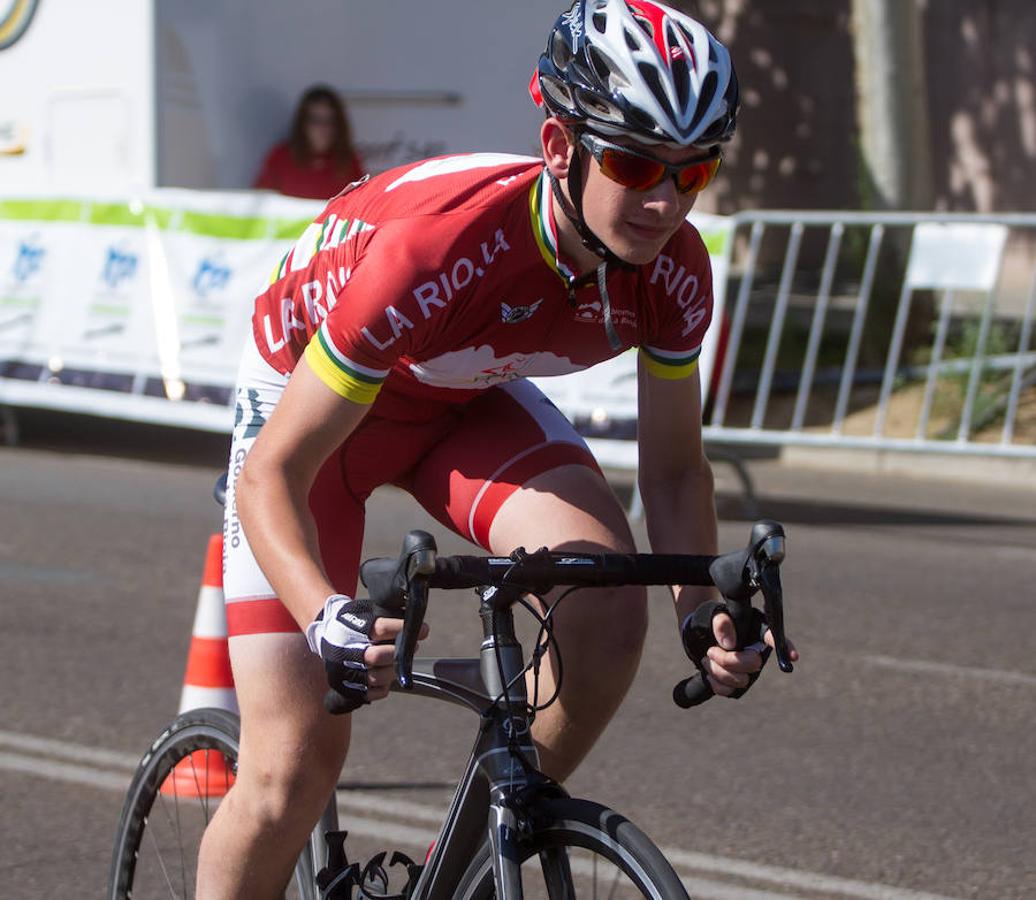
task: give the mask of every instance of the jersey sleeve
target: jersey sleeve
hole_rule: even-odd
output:
[[[414,230],[422,228],[420,221],[396,220],[373,230],[360,257],[348,272],[343,273],[345,285],[336,302],[305,348],[304,359],[314,373],[329,387],[342,397],[361,404],[373,403],[383,383],[400,357],[410,355],[427,340],[436,318],[444,312],[437,276],[443,251],[431,233],[415,239]]]
[[[706,248],[696,230],[688,224],[673,239],[651,265],[646,287],[654,314],[652,318],[654,326],[641,342],[640,355],[648,371],[656,377],[673,380],[689,377],[696,371],[704,337],[711,320],[713,299],[711,266]]]

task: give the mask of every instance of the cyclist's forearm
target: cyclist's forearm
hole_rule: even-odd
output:
[[[302,627],[309,623],[321,608],[324,601],[334,590],[320,564],[316,530],[308,508],[309,485],[294,484],[291,477],[282,470],[261,465],[258,460],[249,460],[242,471],[238,484],[236,497],[239,514],[245,534],[255,557],[280,600]]]
[[[718,552],[718,542],[712,471],[706,460],[702,459],[700,464],[687,466],[662,478],[643,475],[639,481],[649,539],[653,552],[660,553],[714,554]],[[677,617],[681,619],[702,603],[715,597],[715,589],[687,586],[673,586]]]
[[[255,557],[278,597],[302,627],[308,625],[331,593],[335,593],[321,565],[316,528],[309,509],[309,492],[322,466],[361,421],[369,407],[348,401],[326,386],[307,364],[298,364],[276,409],[257,437],[241,472],[237,502],[241,522]]]

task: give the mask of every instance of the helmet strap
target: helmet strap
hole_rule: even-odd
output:
[[[634,266],[615,255],[594,233],[586,223],[583,214],[583,179],[582,148],[578,140],[579,131],[573,127],[572,132],[576,140],[576,145],[569,166],[566,182],[571,203],[565,196],[558,180],[548,169],[548,174],[554,195],[561,210],[576,230],[584,246],[607,263],[628,270],[634,270]]]

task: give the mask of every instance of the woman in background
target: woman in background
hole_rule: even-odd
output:
[[[352,135],[343,102],[335,91],[327,86],[317,85],[308,89],[301,98],[295,110],[289,140],[274,146],[267,155],[253,187],[273,190],[289,196],[325,200],[337,194],[345,185],[363,176],[362,163],[352,143]]]

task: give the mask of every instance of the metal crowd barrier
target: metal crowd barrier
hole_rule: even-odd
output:
[[[707,441],[728,445],[793,445],[1036,458],[1036,441],[1017,433],[1022,412],[1036,426],[1036,349],[1032,344],[1036,289],[1032,260],[1036,257],[1036,215],[993,215],[771,211],[742,213],[734,217],[734,231],[728,247],[725,320],[713,324],[728,332],[712,378],[704,431]]]
[[[730,218],[691,215],[706,241],[714,268],[717,313],[701,361],[707,395],[704,435],[714,457],[726,451],[751,496],[747,471],[728,453],[793,445],[1036,458],[1036,352],[1032,337],[1036,298],[1036,216],[833,212],[745,212]],[[0,305],[9,312],[0,324],[0,428],[9,442],[17,439],[13,407],[36,406],[213,430],[229,429],[233,408],[226,406],[246,303],[263,267],[308,220],[309,207],[273,208],[274,199],[164,189],[144,204],[0,202]],[[542,380],[541,386],[583,429],[606,466],[636,470],[636,356],[633,352],[586,373]],[[169,333],[180,336],[175,379],[166,377],[170,354],[150,345]],[[210,324],[203,341],[190,340],[202,310]],[[93,314],[122,317],[105,329],[91,327]],[[118,350],[119,372],[93,371],[117,359],[103,350]],[[135,263],[112,276],[113,256]],[[155,328],[156,309],[175,327]],[[216,266],[222,279],[204,279]],[[168,217],[164,207],[188,210]],[[288,213],[300,218],[280,227]]]

